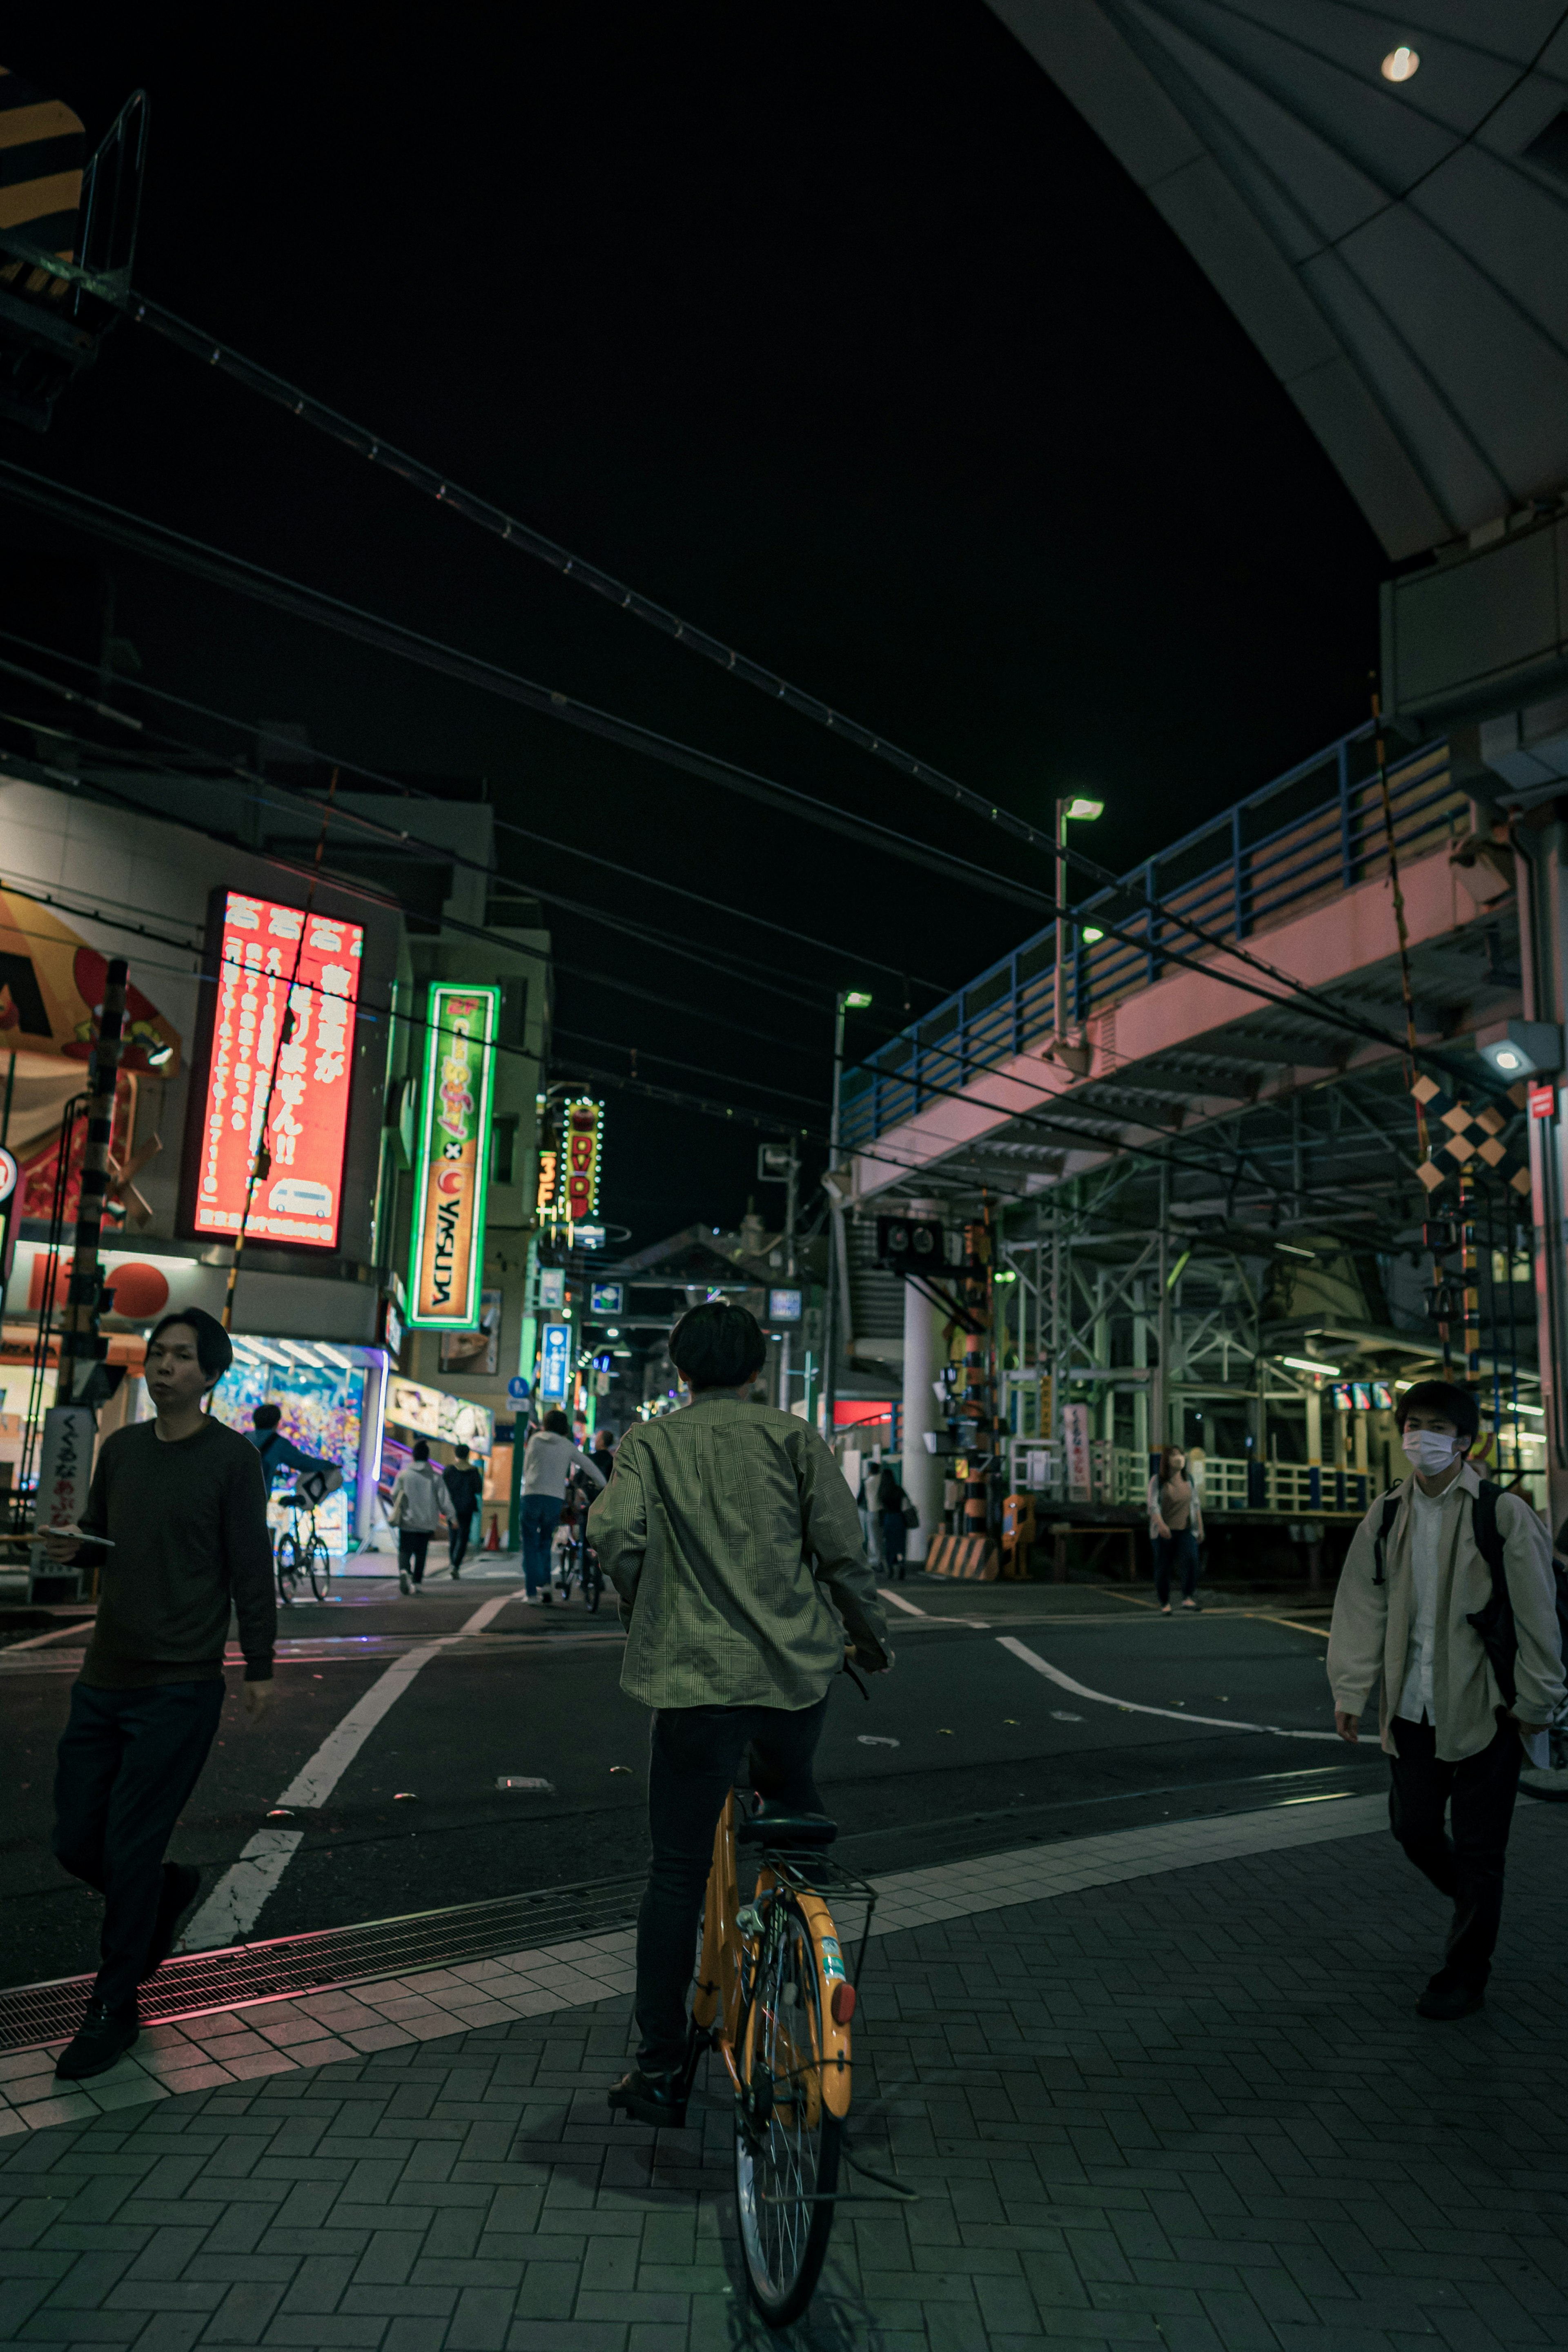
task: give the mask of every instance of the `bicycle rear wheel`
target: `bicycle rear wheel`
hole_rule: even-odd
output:
[[[328,1596],[330,1576],[330,1555],[322,1538],[314,1535],[308,1545],[307,1562],[312,1592],[319,1601],[324,1601]]]
[[[596,1554],[590,1554],[585,1559],[583,1572],[585,1602],[589,1613],[595,1613],[600,1604],[603,1584],[602,1571]]]
[[[291,1603],[300,1573],[299,1549],[297,1538],[291,1533],[283,1533],[278,1536],[276,1551],[276,1573],[279,1598],[286,1604]]]
[[[783,1897],[768,1927],[748,2022],[744,2071],[747,2090],[737,2105],[735,2156],[737,2215],[749,2292],[763,2319],[772,2327],[787,2326],[807,2308],[820,2274],[831,2230],[842,2128],[822,2097],[822,2024],[821,1979],[810,1928],[794,1897]]]

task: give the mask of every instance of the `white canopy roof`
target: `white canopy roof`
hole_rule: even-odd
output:
[[[1249,333],[1331,457],[1393,558],[1427,550],[1568,484],[1568,10],[1557,0],[1424,0],[1401,17],[1337,0],[989,0],[989,5],[1099,133],[1192,253]],[[1420,59],[1409,79],[1385,79],[1381,60],[1403,44]]]

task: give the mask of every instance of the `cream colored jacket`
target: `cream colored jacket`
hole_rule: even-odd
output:
[[[1384,1750],[1395,1752],[1389,1724],[1404,1686],[1415,1607],[1410,1537],[1412,1473],[1398,1489],[1399,1506],[1385,1546],[1385,1584],[1375,1584],[1375,1543],[1385,1497],[1379,1496],[1355,1532],[1337,1586],[1326,1665],[1335,1709],[1358,1717],[1381,1676],[1380,1732]],[[1456,1483],[1472,1500],[1456,1505],[1439,1566],[1433,1673],[1437,1755],[1454,1762],[1484,1750],[1498,1732],[1496,1711],[1504,1703],[1481,1642],[1466,1617],[1484,1607],[1491,1594],[1491,1573],[1474,1539],[1473,1511],[1480,1474],[1466,1460]],[[1504,1494],[1498,1501],[1498,1524],[1503,1538],[1504,1569],[1518,1638],[1516,1716],[1526,1723],[1544,1725],[1564,1696],[1564,1673],[1559,1644],[1550,1534],[1524,1500]]]

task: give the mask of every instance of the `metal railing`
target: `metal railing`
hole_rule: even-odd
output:
[[[1147,988],[1169,967],[1169,951],[1207,952],[1174,918],[1186,918],[1231,944],[1259,937],[1289,918],[1387,871],[1386,835],[1369,724],[1352,732],[1073,908],[1067,1003],[1074,1027]],[[1053,922],[843,1077],[840,1129],[846,1149],[862,1148],[936,1098],[1021,1053],[1051,1034],[1058,925]],[[1402,760],[1389,771],[1396,849],[1403,861],[1428,855],[1450,836],[1468,803],[1449,782],[1448,744],[1439,740]],[[1084,943],[1082,929],[1094,927],[1097,909],[1136,936]]]

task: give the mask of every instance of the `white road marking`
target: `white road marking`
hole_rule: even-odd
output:
[[[898,1593],[887,1588],[878,1588],[880,1595],[884,1601],[911,1615],[919,1618],[925,1618],[928,1613]]]
[[[394,1660],[348,1712],[276,1801],[278,1807],[319,1807],[324,1803],[370,1734],[403,1693],[424,1664],[452,1644],[481,1632],[517,1594],[509,1591],[483,1603],[456,1633],[421,1646]],[[303,1838],[303,1831],[261,1830],[253,1836],[188,1925],[174,1948],[183,1952],[222,1948],[246,1938]]]
[[[17,1652],[34,1649],[57,1642],[68,1641],[73,1637],[85,1643],[90,1633],[91,1627],[82,1621],[76,1621],[62,1627],[6,1645],[7,1652]]]
[[[1156,1706],[1128,1701],[1093,1690],[1065,1674],[1013,1636],[1001,1636],[998,1643],[1027,1664],[1065,1690],[1081,1698],[1130,1711],[1189,1724],[1197,1723],[1231,1730],[1266,1734],[1291,1738],[1338,1741],[1339,1734],[1333,1730],[1296,1730],[1227,1718],[1213,1718],[1186,1710]]]

